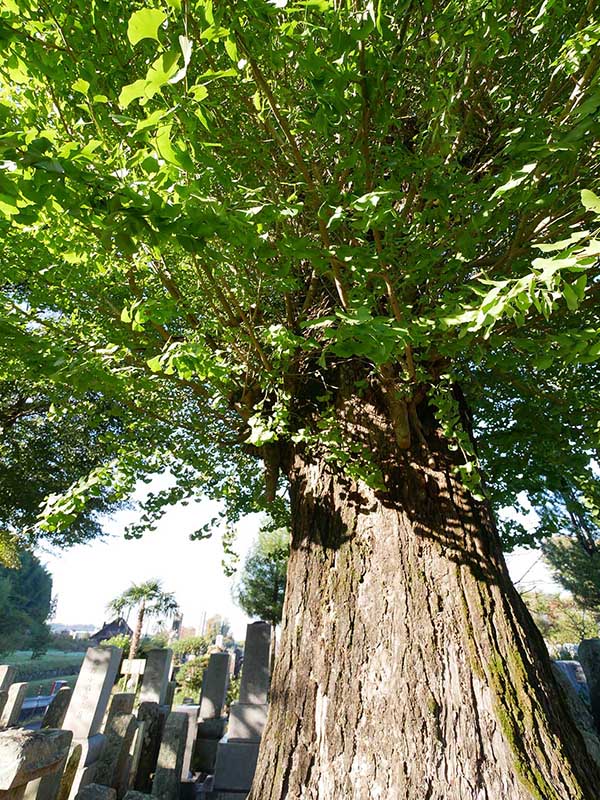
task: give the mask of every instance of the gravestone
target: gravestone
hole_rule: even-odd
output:
[[[100,732],[101,726],[120,663],[121,651],[118,647],[96,647],[88,649],[75,686],[64,723],[64,728],[72,731],[74,739],[79,740],[86,739]]]
[[[203,675],[199,716],[202,719],[220,718],[224,707],[229,678],[229,671],[230,655],[226,653],[212,653],[209,659],[208,665]]]
[[[127,784],[127,771],[130,765],[130,758],[129,753],[137,727],[137,720],[132,714],[116,714],[110,717],[104,732],[106,739],[105,747],[96,765],[94,777],[94,782],[119,790]]]
[[[0,718],[1,718],[4,708],[8,699],[8,690],[0,690]]]
[[[28,683],[13,683],[8,690],[8,694],[0,719],[0,728],[4,729],[16,725],[18,721],[27,690]]]
[[[191,777],[191,765],[195,742],[197,734],[197,728],[199,709],[199,705],[182,705],[177,707],[173,710],[178,713],[183,713],[187,715],[189,723],[187,730],[187,736],[182,764],[181,777],[181,781],[188,781]]]
[[[177,689],[177,681],[169,681],[167,685],[166,695],[164,704],[169,708],[171,708],[173,704],[175,693]]]
[[[58,800],[73,800],[80,788],[94,781],[95,768],[104,746],[104,736],[99,733],[119,667],[122,649],[115,647],[96,647],[88,649],[77,680],[63,725],[65,729],[72,731],[74,739],[72,752],[67,761]],[[76,744],[81,746],[76,749]]]
[[[178,800],[180,791],[181,774],[187,738],[189,717],[184,713],[172,712],[168,715],[165,725],[152,787],[152,796],[164,800]]]
[[[554,662],[551,666],[555,677],[562,691],[571,715],[582,735],[589,755],[596,763],[600,768],[600,744],[592,715],[588,707],[569,680],[567,673]]]
[[[135,694],[127,692],[115,692],[110,696],[108,708],[104,725],[104,729],[108,728],[111,718],[120,714],[132,714],[135,701]]]
[[[144,742],[144,733],[147,723],[138,719],[136,732],[132,744],[130,751],[129,768],[129,773],[126,789],[133,788],[137,774]]]
[[[24,797],[28,784],[54,772],[61,767],[69,750],[72,737],[71,732],[55,730],[34,731],[22,729],[13,729],[0,733],[0,793],[7,800],[19,800]]]
[[[260,740],[267,716],[267,705],[270,680],[269,668],[270,662],[271,627],[268,623],[258,622],[248,625],[247,630],[240,687],[240,703],[232,704],[228,732],[218,744],[214,776],[214,790],[224,792],[246,792],[250,790],[257,762]]]
[[[91,783],[81,789],[78,793],[75,800],[116,800],[117,794],[114,788],[95,783]]]
[[[15,667],[7,665],[0,665],[0,690],[8,690],[11,685],[14,681],[17,671]]]
[[[154,702],[162,705],[165,703],[167,688],[170,678],[172,663],[172,650],[168,649],[156,649],[148,651],[139,699],[140,703],[147,702]]]
[[[597,731],[600,732],[600,639],[585,639],[580,643],[578,651],[578,656],[586,676],[589,692],[591,709]]]
[[[164,711],[155,703],[141,703],[138,712],[138,721],[144,723],[143,736],[138,767],[134,781],[134,789],[143,792],[150,792],[152,784],[151,777],[156,767],[165,720]]]
[[[72,694],[72,689],[68,686],[62,686],[55,695],[47,708],[41,726],[43,728],[55,728],[59,729],[63,727],[64,720],[66,715]]]

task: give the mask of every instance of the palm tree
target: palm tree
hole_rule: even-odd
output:
[[[163,592],[161,580],[151,579],[139,584],[133,584],[120,595],[112,600],[107,607],[109,611],[122,615],[124,611],[128,612],[137,607],[137,619],[130,645],[129,658],[134,658],[140,641],[145,616],[160,616],[171,617],[179,612],[179,606],[173,593]]]

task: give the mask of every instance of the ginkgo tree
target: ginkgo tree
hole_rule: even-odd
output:
[[[174,486],[150,498],[136,535],[168,502],[203,494],[224,500],[231,518],[266,501],[281,505],[289,487],[292,539],[281,642],[252,800],[372,798],[596,798],[600,776],[557,691],[543,643],[507,575],[491,505],[555,490],[562,463],[570,488],[581,496],[597,446],[597,391],[593,376],[600,345],[597,305],[600,200],[597,196],[600,29],[592,2],[358,0],[172,0],[150,3],[5,0],[0,17],[0,121],[3,292],[1,368],[81,396],[91,389],[121,408],[124,435],[111,443],[113,457],[65,495],[49,499],[39,525],[60,527],[101,484],[125,495],[138,479],[168,468]]]

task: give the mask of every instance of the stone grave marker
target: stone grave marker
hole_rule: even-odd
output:
[[[13,683],[8,690],[8,694],[0,719],[0,728],[4,729],[16,725],[18,721],[27,690],[28,683]]]
[[[552,670],[566,701],[570,713],[582,735],[589,755],[600,768],[600,744],[592,715],[588,707],[569,679],[567,673],[554,662],[551,664]]]
[[[600,732],[600,639],[595,638],[593,639],[584,639],[580,644],[578,650],[578,656],[586,676],[589,692],[591,709],[597,731]]]
[[[36,731],[21,729],[13,729],[0,733],[0,793],[7,800],[19,800],[24,797],[29,783],[36,781],[56,771],[63,765],[71,743],[72,736],[71,732],[55,730],[42,730]]]
[[[140,703],[147,702],[155,702],[162,706],[165,703],[166,695],[172,667],[172,650],[166,648],[150,650],[147,656],[139,699]]]
[[[14,681],[17,671],[15,667],[7,665],[0,665],[0,690],[8,690],[10,686]]]
[[[152,796],[163,800],[178,800],[180,792],[181,773],[186,745],[189,719],[186,713],[172,712],[168,715],[165,725],[152,787]]]
[[[144,733],[147,723],[138,719],[137,728],[130,751],[130,756],[128,782],[127,788],[132,788],[134,785],[140,761],[144,739]]]
[[[256,766],[261,735],[266,721],[268,705],[267,704],[270,679],[269,669],[270,661],[271,627],[268,623],[258,622],[248,625],[247,630],[240,687],[240,701],[231,707],[228,734],[222,738],[218,745],[214,775],[214,787],[216,791],[245,792],[250,790]]]
[[[95,783],[91,783],[81,789],[76,796],[76,800],[116,800],[117,794],[114,788]]]
[[[221,717],[225,701],[229,678],[229,671],[230,655],[226,653],[211,653],[208,665],[203,675],[199,715],[201,719],[209,719]]]
[[[121,714],[132,714],[135,701],[135,694],[132,692],[115,692],[110,696],[104,729],[108,727],[111,719],[115,716]]]
[[[68,686],[63,686],[58,691],[53,698],[46,710],[41,726],[43,728],[55,728],[59,729],[63,727],[64,720],[68,709],[73,690]]]
[[[182,781],[188,781],[191,777],[191,764],[197,732],[197,728],[199,709],[199,705],[182,705],[177,707],[173,710],[178,713],[183,713],[187,715],[189,721],[186,741],[182,765],[181,778]]]
[[[116,647],[96,647],[88,648],[63,724],[64,728],[73,732],[74,742],[64,773],[59,794],[59,800],[73,800],[80,788],[93,782],[96,764],[100,757],[105,743],[104,735],[99,733],[119,667],[122,651]]]
[[[105,747],[97,763],[93,782],[114,788],[119,795],[119,789],[127,786],[128,772],[130,764],[130,750],[137,727],[137,720],[132,714],[115,714],[109,718],[104,732],[106,739]]]
[[[156,767],[165,720],[164,711],[155,703],[141,703],[138,712],[138,722],[144,723],[143,736],[140,746],[140,752],[139,761],[134,781],[134,789],[143,792],[150,792],[152,783],[151,776]]]
[[[88,649],[78,677],[64,722],[65,729],[71,730],[75,740],[86,739],[100,732],[103,719],[118,670],[121,657],[121,650],[116,647],[96,647]]]

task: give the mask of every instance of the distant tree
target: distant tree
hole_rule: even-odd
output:
[[[144,619],[148,617],[170,617],[179,612],[179,606],[173,593],[163,591],[161,581],[157,579],[151,579],[139,584],[133,584],[120,595],[112,600],[107,607],[110,611],[120,615],[133,609],[137,609],[136,623],[130,645],[129,658],[134,658],[140,642]]]
[[[555,536],[543,544],[543,551],[547,562],[551,568],[555,579],[567,590],[572,594],[574,599],[581,608],[600,615],[600,549],[595,545],[589,548],[584,548],[578,539],[565,536]]]
[[[46,652],[51,633],[46,623],[52,611],[52,578],[48,571],[41,564],[38,558],[28,552],[23,552],[20,557],[20,565],[16,568],[0,567],[0,653],[6,653],[18,650],[32,650],[32,659]]]
[[[282,619],[287,570],[290,548],[290,540],[289,531],[285,528],[271,528],[267,527],[260,529],[257,541],[247,557],[238,582],[234,590],[234,597],[239,606],[251,617],[256,617],[271,623],[271,673],[274,667],[276,644],[276,627]]]
[[[188,656],[198,657],[207,653],[211,643],[210,639],[205,636],[193,636],[178,640],[170,644],[175,657],[176,663],[183,663],[184,658]]]
[[[525,593],[523,598],[532,615],[535,622],[547,643],[559,645],[570,643],[578,644],[584,638],[597,637],[599,628],[600,615],[583,608],[571,597],[537,592],[529,594]]]
[[[217,614],[207,619],[205,626],[205,635],[211,643],[214,643],[217,635],[221,635],[224,637],[228,637],[231,631],[231,627],[228,619]]]
[[[280,623],[282,616],[288,557],[289,559],[289,532],[286,528],[269,529],[265,528],[260,530],[257,541],[247,557],[239,579],[234,590],[234,598],[239,606],[251,617],[257,617],[275,626]]]

